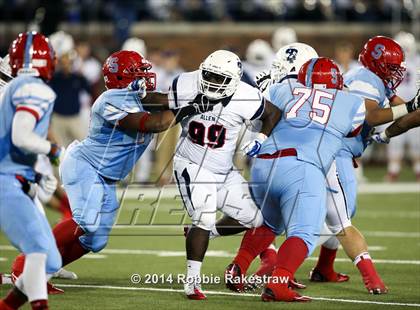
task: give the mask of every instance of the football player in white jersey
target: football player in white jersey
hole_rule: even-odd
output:
[[[187,233],[186,245],[187,255],[187,281],[184,288],[189,299],[205,299],[206,297],[201,290],[200,279],[201,265],[208,245],[210,234],[213,236],[234,234],[252,227],[259,227],[262,223],[261,213],[252,200],[245,179],[236,171],[232,161],[241,127],[246,120],[262,120],[262,133],[269,134],[280,116],[280,111],[264,98],[258,89],[240,81],[242,74],[242,65],[238,56],[231,52],[223,50],[218,50],[208,56],[197,71],[183,73],[174,80],[168,96],[169,108],[183,107],[194,98],[210,102],[213,106],[213,110],[198,117],[194,116],[182,121],[182,131],[174,159],[174,175],[185,207],[192,220],[192,225]],[[221,211],[226,215],[216,223],[216,210]]]

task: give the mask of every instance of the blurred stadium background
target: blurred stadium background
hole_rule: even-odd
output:
[[[51,38],[59,59],[58,71],[51,83],[58,95],[52,125],[52,130],[61,144],[67,145],[74,139],[82,139],[87,133],[90,106],[104,88],[101,72],[102,61],[112,52],[122,48],[139,50],[152,61],[158,77],[158,90],[167,90],[173,78],[185,70],[195,70],[203,59],[211,52],[220,48],[229,49],[239,54],[244,61],[245,79],[251,83],[256,73],[269,68],[274,52],[282,45],[298,40],[312,45],[321,55],[332,57],[340,64],[343,72],[356,65],[357,56],[364,42],[371,36],[380,34],[394,37],[402,31],[412,33],[416,39],[407,49],[407,61],[411,67],[419,69],[420,0],[223,0],[49,0],[0,0],[0,55],[4,56],[11,41],[19,32],[27,30],[38,30]],[[420,136],[418,131],[392,147],[373,145],[363,159],[364,172],[358,169],[362,181],[411,181],[420,180]],[[131,180],[135,182],[158,182],[162,185],[171,181],[171,160],[177,137],[177,128],[159,136],[147,155],[141,159],[140,167],[133,175]],[[238,155],[237,164],[241,169],[247,166],[242,157]],[[414,95],[416,89],[412,86],[406,93]],[[403,168],[399,176],[401,159]],[[411,139],[411,147],[407,145]]]

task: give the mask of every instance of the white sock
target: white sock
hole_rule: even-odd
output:
[[[361,260],[371,260],[371,258],[368,252],[362,252],[361,254],[357,255],[353,262],[355,264],[353,265],[357,265]]]
[[[28,301],[31,302],[37,300],[47,300],[47,288],[46,284],[47,280],[46,275],[46,265],[47,255],[42,253],[32,253],[26,255],[24,269],[21,277],[22,279],[24,291],[28,298]]]
[[[201,275],[201,268],[202,262],[198,261],[191,260],[187,260],[187,278],[190,279],[199,279]]]
[[[209,239],[213,239],[220,236],[220,235],[217,230],[216,227],[216,225],[214,225],[211,230],[210,232]]]

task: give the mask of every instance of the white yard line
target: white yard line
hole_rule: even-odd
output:
[[[126,287],[118,286],[98,285],[68,284],[54,283],[59,287],[80,288],[103,289],[117,290],[140,291],[167,292],[170,293],[185,293],[182,289],[157,288],[147,287]],[[394,306],[415,307],[420,307],[420,304],[410,303],[384,302],[364,300],[342,299],[335,298],[315,297],[310,297],[314,300],[339,302],[346,303],[369,304],[373,304]],[[233,296],[240,297],[260,297],[260,294],[241,294],[228,292],[218,291],[205,291],[206,294],[211,295]]]
[[[101,254],[92,254],[90,258],[94,259],[105,258],[107,254],[126,255],[153,255],[159,257],[185,257],[185,251],[169,251],[153,250],[131,249],[118,249],[106,248],[99,253]],[[380,264],[387,264],[410,265],[420,265],[420,260],[406,260],[384,259],[375,259],[374,262]],[[210,250],[206,252],[206,257],[215,257],[217,258],[234,257],[236,253],[225,251]],[[13,251],[17,250],[13,247],[8,245],[0,245],[0,250]],[[346,258],[336,258],[335,262],[342,263],[350,263],[350,260]],[[309,257],[308,260],[315,261],[319,258],[315,257]]]

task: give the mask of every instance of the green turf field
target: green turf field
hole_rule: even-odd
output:
[[[205,285],[205,289],[212,292],[206,301],[188,301],[179,290],[183,287],[176,283],[177,274],[182,274],[185,268],[184,255],[184,238],[182,234],[182,223],[186,221],[179,201],[164,199],[157,203],[151,200],[138,202],[130,200],[123,205],[118,222],[117,228],[113,230],[111,239],[106,249],[99,254],[90,255],[67,267],[76,272],[80,279],[71,281],[53,280],[58,284],[64,284],[65,294],[50,297],[51,309],[190,309],[194,307],[202,309],[255,309],[266,308],[315,309],[369,309],[402,308],[407,306],[397,304],[410,303],[420,308],[420,194],[411,194],[364,194],[359,196],[359,209],[354,223],[364,232],[371,247],[371,255],[378,260],[377,268],[390,290],[389,295],[371,296],[366,293],[357,270],[341,251],[336,266],[337,271],[348,273],[351,277],[349,283],[339,284],[312,284],[307,282],[307,275],[314,263],[317,252],[301,267],[296,276],[309,286],[303,293],[317,299],[308,304],[261,303],[259,296],[223,295],[231,293],[222,284]],[[241,240],[240,236],[221,238],[211,241],[208,256],[204,262],[203,271],[206,275],[222,277],[225,266],[229,263]],[[4,236],[0,235],[0,271],[7,271],[16,252],[10,248]],[[133,284],[130,279],[133,274],[140,274],[145,282],[148,274],[173,275],[173,283],[146,284],[146,283]],[[52,223],[57,220],[57,214],[49,211],[49,217]],[[9,287],[3,285],[0,289],[2,297],[6,293]],[[386,304],[374,304],[379,301]],[[148,225],[152,221],[156,225]]]

